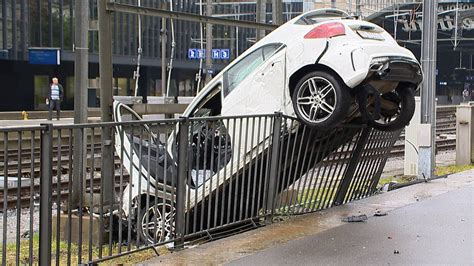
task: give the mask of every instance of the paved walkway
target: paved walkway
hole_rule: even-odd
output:
[[[432,264],[450,264],[463,265],[474,264],[473,226],[474,222],[474,187],[470,187],[450,192],[433,198],[392,211],[388,216],[370,219],[364,223],[358,223],[346,224],[324,232],[259,252],[255,254],[229,263],[229,265],[310,265],[318,264],[323,265],[365,265],[400,264],[409,265]]]
[[[352,264],[418,264],[422,263],[433,264],[474,264],[473,254],[474,246],[474,170],[452,175],[446,179],[440,179],[386,193],[321,212],[291,218],[286,221],[192,248],[153,259],[144,264],[187,265],[231,264],[238,265],[259,265]],[[363,223],[343,223],[340,218],[367,213],[368,221]],[[387,212],[387,216],[376,218],[373,214],[378,211]]]

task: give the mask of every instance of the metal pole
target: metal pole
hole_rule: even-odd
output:
[[[437,59],[436,55],[437,51],[437,14],[438,0],[424,0],[423,11],[422,53],[422,68],[424,72],[424,81],[422,85],[421,96],[421,132],[424,129],[429,129],[430,133],[430,139],[420,144],[419,151],[419,174],[418,178],[423,179],[429,179],[434,175],[435,161],[435,137],[436,115],[435,104],[436,74],[435,76]]]
[[[361,2],[360,0],[356,0],[356,14],[359,18],[360,17],[362,16],[361,7]]]
[[[167,31],[167,26],[166,24],[167,22],[165,17],[162,17],[161,24],[162,24],[161,35],[161,83],[163,97],[164,96],[168,95],[168,92],[166,90],[166,74],[167,66],[166,61]],[[163,3],[163,9],[167,8],[165,7],[166,3]]]
[[[139,84],[140,74],[140,66],[142,54],[142,27],[141,14],[137,15],[138,19],[138,31],[137,35],[138,39],[137,58],[137,63],[136,70],[134,73],[135,85],[135,89],[134,96],[137,97],[140,83]],[[141,5],[141,1],[139,0],[138,1],[137,3],[140,8]]]
[[[213,32],[212,34],[213,25],[209,23],[206,23],[206,84],[212,79],[212,75],[210,71],[212,68],[212,46]],[[212,0],[206,0],[206,16],[212,16],[213,11]]]
[[[112,83],[113,77],[112,73],[113,69],[112,61],[111,12],[106,10],[106,0],[98,1],[99,43],[99,67],[100,83],[101,117],[102,122],[112,122]],[[102,128],[102,167],[101,171],[102,177],[102,184],[104,203],[112,204],[113,202],[114,188],[109,185],[113,184],[114,160],[113,151],[114,153],[112,138],[112,128],[107,126]]]
[[[139,7],[134,5],[122,4],[117,1],[111,1],[107,3],[107,11],[128,13],[129,14],[140,14],[148,16],[153,16],[162,17],[179,20],[190,21],[201,23],[209,23],[217,25],[223,25],[233,27],[241,27],[257,29],[273,30],[276,28],[275,25],[257,23],[253,21],[237,20],[222,18],[213,17],[208,15],[206,16],[201,16],[197,14],[193,14],[185,12],[173,11],[166,10],[147,7]]]
[[[281,0],[272,0],[272,16],[273,24],[276,25],[281,25],[282,23],[282,4]]]
[[[257,0],[256,5],[256,22],[259,23],[266,23],[266,0]],[[261,29],[259,30],[257,30],[257,41],[264,37],[266,33],[265,30]]]
[[[183,237],[185,233],[185,203],[186,183],[188,162],[189,122],[188,118],[185,117],[180,119],[179,128],[178,167],[178,176],[176,190],[176,229],[175,246],[179,247],[184,244]]]
[[[274,205],[276,194],[276,186],[278,175],[278,163],[280,148],[280,144],[282,120],[282,113],[276,113],[274,119],[272,138],[271,155],[270,167],[270,171],[268,180],[268,191],[266,207],[266,213],[267,215],[265,219],[267,223],[271,223],[272,221],[274,210]]]
[[[41,124],[44,128],[41,132],[41,160],[40,169],[41,173],[40,186],[40,199],[39,244],[39,265],[51,265],[51,253],[52,231],[52,161],[53,153],[52,149],[53,139],[53,124]]]
[[[88,72],[88,39],[89,17],[89,1],[75,1],[75,9],[76,13],[75,20],[75,41],[74,47],[75,57],[74,68],[75,82],[74,105],[74,124],[80,124],[87,123],[87,108]],[[81,134],[83,133],[81,129],[74,129],[73,164],[72,196],[71,198],[72,202],[68,205],[72,208],[79,206],[80,193],[86,190],[81,187],[81,179],[85,179],[85,157],[86,155],[84,145],[86,142],[86,134]],[[86,182],[82,182],[85,189]]]

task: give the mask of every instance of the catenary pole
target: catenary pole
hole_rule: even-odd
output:
[[[75,82],[74,91],[74,124],[81,124],[87,122],[87,101],[88,79],[88,40],[89,18],[89,1],[75,1],[75,20],[74,51],[75,55],[74,68]],[[85,192],[85,186],[86,182],[81,182],[81,179],[85,179],[85,148],[84,144],[86,140],[86,136],[83,130],[79,129],[74,129],[73,158],[73,169],[72,192],[70,207],[75,207],[79,206],[80,194]]]
[[[422,67],[424,74],[424,79],[421,92],[421,131],[429,132],[429,138],[419,138],[425,140],[420,142],[419,153],[419,178],[424,179],[429,179],[434,175],[435,159],[435,149],[436,105],[435,99],[436,79],[437,45],[437,12],[438,0],[424,0],[423,5],[423,21],[422,44]]]
[[[211,73],[213,65],[212,58],[212,54],[213,42],[212,44],[213,36],[213,25],[210,23],[206,23],[206,73],[206,85],[212,78],[212,73]],[[211,0],[206,0],[206,16],[212,16],[213,12],[213,1]]]
[[[112,73],[113,69],[112,60],[111,12],[106,10],[106,0],[98,1],[99,42],[99,66],[100,84],[101,118],[102,122],[112,122],[112,83],[113,77]],[[112,134],[112,127],[102,127],[101,146],[102,154],[101,183],[103,190],[103,199],[105,204],[113,204],[114,187],[110,184],[114,184],[113,176],[114,170],[114,150]]]

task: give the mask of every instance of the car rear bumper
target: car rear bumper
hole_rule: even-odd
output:
[[[369,67],[369,71],[366,80],[374,80],[391,81],[406,82],[411,83],[417,86],[422,82],[423,78],[421,67],[417,61],[406,57],[398,57],[394,56],[392,57],[378,57],[373,59]]]
[[[351,43],[347,40],[342,38],[336,42],[334,39],[329,44],[329,48],[323,55],[318,63],[328,66],[337,73],[349,88],[354,88],[362,84],[370,78],[387,81],[411,82],[417,87],[422,80],[422,74],[420,65],[412,53],[405,48],[401,47],[396,44],[371,42],[364,41]],[[381,69],[383,72],[378,73]]]

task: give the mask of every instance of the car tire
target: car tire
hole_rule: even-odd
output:
[[[316,129],[329,129],[337,126],[346,118],[352,99],[349,90],[340,78],[332,74],[322,71],[314,71],[304,76],[297,84],[293,92],[292,99],[294,109],[297,117],[305,124]]]
[[[409,87],[407,88],[399,88],[395,91],[384,94],[382,97],[384,99],[398,104],[398,113],[395,119],[391,120],[390,119],[393,114],[388,113],[381,109],[380,120],[373,120],[369,121],[369,125],[374,128],[383,131],[394,131],[399,130],[403,128],[408,125],[412,118],[414,114],[415,108],[415,101],[413,89]]]
[[[137,232],[142,242],[146,244],[154,244],[159,243],[171,238],[171,234],[173,233],[175,209],[169,202],[161,202],[161,199],[159,199],[157,204],[149,206],[147,211],[146,206],[141,208],[137,222]],[[159,223],[161,216],[162,218],[163,206],[165,210],[165,217],[168,217],[163,224]],[[164,230],[161,230],[163,227],[164,224]],[[173,218],[169,217],[171,214]]]

